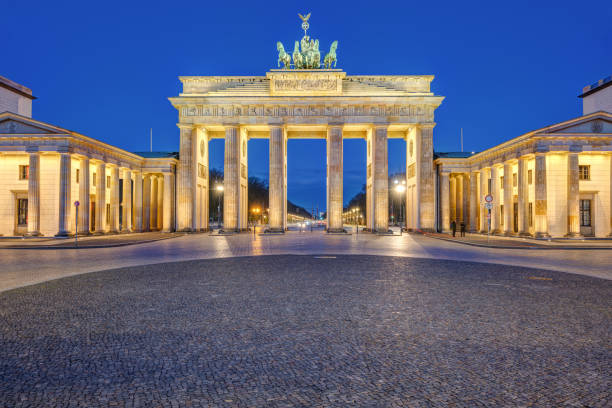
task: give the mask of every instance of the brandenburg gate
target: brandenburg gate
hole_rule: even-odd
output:
[[[248,190],[248,140],[254,138],[269,138],[269,219],[271,231],[285,231],[287,224],[287,139],[306,138],[326,139],[327,146],[327,232],[343,231],[343,139],[360,138],[367,142],[366,205],[366,228],[373,232],[388,232],[388,138],[406,139],[406,226],[414,229],[433,230],[435,219],[433,153],[434,112],[444,99],[429,90],[433,75],[348,75],[340,69],[335,69],[337,40],[333,44],[321,63],[318,40],[313,40],[306,34],[308,17],[301,17],[305,34],[300,43],[295,42],[293,65],[281,42],[277,44],[280,69],[272,69],[263,76],[179,76],[183,88],[182,93],[169,99],[179,113],[180,143],[180,159],[177,170],[177,198],[176,218],[178,231],[198,231],[208,229],[208,202],[209,192],[208,141],[222,137],[225,141],[224,170],[224,231],[239,231],[247,229],[248,215],[247,198]]]

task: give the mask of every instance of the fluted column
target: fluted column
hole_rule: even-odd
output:
[[[478,230],[477,220],[478,208],[477,182],[477,173],[471,173],[470,176],[469,201],[469,226],[468,228],[469,232],[477,232]]]
[[[269,164],[270,168],[269,173],[269,226],[271,231],[284,231],[286,218],[285,209],[286,195],[284,174],[286,163],[286,140],[284,130],[281,126],[271,126],[270,130],[269,153]]]
[[[37,236],[41,235],[40,230],[40,153],[37,151],[29,151],[29,164],[28,187],[28,204],[27,235],[32,236]]]
[[[125,169],[123,175],[123,192],[122,215],[122,220],[121,231],[127,233],[132,231],[132,182],[131,169]]]
[[[526,236],[530,235],[529,232],[529,226],[528,222],[529,218],[529,198],[528,179],[527,158],[521,157],[518,161],[518,223],[519,235]]]
[[[513,231],[512,225],[513,217],[513,202],[512,198],[513,194],[513,177],[512,166],[511,162],[506,161],[504,164],[504,191],[503,196],[504,214],[503,212],[504,221],[503,230],[505,235],[511,235]]]
[[[59,187],[59,208],[58,231],[57,236],[65,236],[69,235],[70,216],[71,170],[71,157],[69,153],[65,152],[60,153],[60,164]]]
[[[151,229],[150,221],[151,207],[151,174],[143,174],[143,188],[142,197],[143,195],[142,203],[143,207],[142,216],[142,231],[150,231]]]
[[[457,174],[456,177],[456,216],[459,224],[463,219],[464,214],[463,203],[463,191],[464,181],[463,183],[464,178],[463,174]]]
[[[224,178],[223,213],[224,230],[231,231],[237,231],[239,228],[240,186],[240,138],[238,126],[227,126],[225,129],[225,145],[224,168]]]
[[[135,232],[143,232],[143,179],[141,171],[134,171],[134,199],[133,218],[133,222],[134,226],[133,228]]]
[[[96,174],[96,207],[95,234],[103,234],[106,229],[106,166],[103,162],[98,164]]]
[[[194,222],[194,200],[196,187],[194,184],[196,172],[194,156],[197,152],[194,151],[194,140],[197,140],[197,130],[191,126],[180,124],[180,131],[179,161],[177,169],[177,230],[182,231],[192,231]]]
[[[79,203],[80,203],[78,211],[78,231],[79,235],[85,235],[90,233],[90,159],[86,157],[80,159],[79,182]]]
[[[171,204],[173,197],[172,198],[173,190],[174,178],[172,173],[163,173],[163,211],[162,232],[172,232],[172,206]]]
[[[580,229],[579,210],[580,199],[579,192],[579,153],[571,151],[568,155],[568,174],[567,178],[568,190],[568,200],[567,204],[568,218],[568,232],[566,236],[576,238],[581,237]]]
[[[110,171],[111,175],[110,180],[111,181],[110,188],[110,219],[109,232],[114,233],[119,233],[119,171],[119,167],[113,166]]]
[[[164,175],[160,176],[157,176],[157,216],[156,225],[158,230],[162,230],[163,226],[163,209],[166,204],[164,200]]]
[[[150,180],[151,187],[150,202],[150,217],[149,224],[151,232],[158,229],[157,223],[158,197],[158,179],[156,175],[151,175]]]
[[[487,217],[488,211],[484,205],[484,197],[489,194],[488,189],[488,185],[490,177],[490,170],[486,168],[480,170],[480,189],[479,206],[481,215],[480,220],[480,229],[481,233],[488,233],[488,228],[489,218]]]
[[[457,191],[457,180],[454,175],[450,175],[450,196],[449,207],[450,221],[457,221],[457,207],[456,203]]]
[[[462,198],[463,202],[462,205],[463,211],[463,215],[462,219],[465,224],[467,230],[469,227],[469,208],[470,186],[470,173],[463,173],[463,189]]]
[[[388,200],[388,154],[387,131],[387,126],[375,126],[373,132],[372,154],[373,180],[374,220],[373,228],[375,232],[388,232],[388,219],[389,215]]]
[[[342,215],[343,209],[343,154],[342,127],[338,125],[330,125],[327,130],[327,228],[328,232],[339,232],[344,231]]]
[[[546,163],[546,153],[541,152],[537,152],[535,158],[535,234],[536,238],[548,237],[547,200],[547,186]]]
[[[441,203],[441,214],[442,232],[449,232],[450,230],[451,215],[450,212],[450,199],[449,194],[450,186],[449,173],[442,171],[440,179]]]
[[[498,235],[501,231],[500,226],[500,206],[501,200],[500,193],[499,167],[495,165],[491,167],[491,194],[493,198],[492,204],[491,217],[491,232]]]
[[[435,204],[434,181],[433,152],[433,125],[420,125],[415,128],[417,145],[416,147],[417,161],[417,195],[416,202],[418,203],[416,228],[426,231],[434,231],[435,225]]]

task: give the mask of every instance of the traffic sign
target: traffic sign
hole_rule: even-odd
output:
[[[493,206],[491,202],[487,202],[486,204],[485,202],[485,208],[490,210],[491,208],[492,210]]]
[[[489,214],[491,213],[487,214],[487,219],[490,219],[491,218],[491,214]]]
[[[485,201],[488,203],[489,203],[493,201],[493,196],[489,194],[488,193],[485,197]]]
[[[81,204],[80,203],[79,201],[75,201],[74,203],[75,207],[77,207]]]

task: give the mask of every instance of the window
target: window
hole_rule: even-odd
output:
[[[25,180],[29,179],[29,165],[20,165],[19,168],[19,180]]]
[[[97,179],[95,171],[93,174],[92,185],[95,187],[97,185],[97,181],[96,181]]]
[[[79,169],[76,169],[75,178],[77,185],[79,182]]]
[[[579,168],[579,179],[582,180],[590,180],[590,166],[588,165],[580,165]]]
[[[530,202],[528,205],[528,223],[529,227],[533,227],[533,203]]]
[[[500,225],[504,225],[504,205],[500,205]]]
[[[580,226],[583,227],[590,227],[591,225],[591,200],[586,199],[585,201],[581,199],[580,202]]]
[[[28,199],[26,199],[20,198],[22,199],[17,199],[17,224],[21,226],[27,225],[28,205]]]
[[[517,173],[513,173],[512,179],[513,181],[513,187],[517,187],[518,183],[518,178]]]
[[[106,205],[106,223],[109,224],[110,224],[111,212],[110,208],[110,204],[108,202]]]
[[[106,178],[106,188],[110,188],[111,182],[111,177],[107,175]]]
[[[528,170],[528,184],[531,185],[533,181],[533,172],[532,170]]]

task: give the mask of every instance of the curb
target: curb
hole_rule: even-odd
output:
[[[70,246],[52,245],[28,246],[0,247],[0,250],[72,250],[91,249],[110,248],[127,246],[150,243],[174,238],[178,238],[179,236],[174,237],[165,237],[161,238],[142,241],[130,242],[113,244],[101,245]]]

